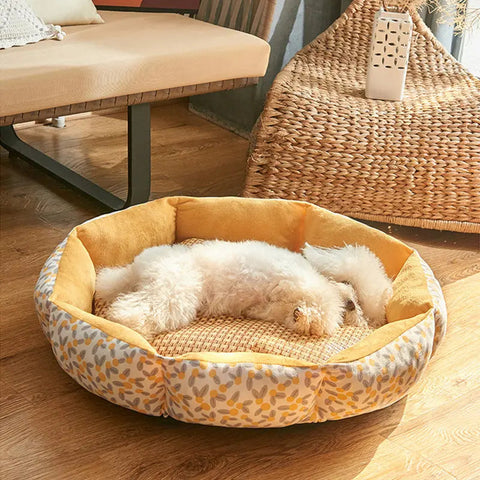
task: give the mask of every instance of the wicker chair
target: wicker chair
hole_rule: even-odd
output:
[[[405,96],[403,102],[389,102],[366,99],[364,93],[367,61],[373,16],[380,4],[380,0],[354,0],[346,11],[332,26],[296,55],[276,79],[270,91],[264,111],[258,124],[249,161],[244,196],[306,200],[338,212],[358,218],[428,228],[480,233],[480,81],[466,71],[437,41],[416,12],[412,12],[416,33],[409,63]]]

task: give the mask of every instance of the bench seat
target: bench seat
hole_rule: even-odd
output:
[[[242,78],[251,78],[263,76],[267,67],[270,47],[267,42],[252,35],[175,14],[119,12],[106,11],[102,13],[105,24],[66,27],[67,36],[64,41],[45,41],[35,44],[0,51],[0,117],[15,116],[22,113],[140,93]]]
[[[267,42],[255,36],[175,14],[119,12],[108,11],[102,13],[105,24],[66,27],[67,37],[62,42],[50,41],[0,51],[0,145],[9,151],[12,159],[19,158],[29,162],[111,209],[116,210],[147,201],[149,197],[151,181],[150,118],[150,104],[156,101],[254,85],[267,69],[270,48]],[[119,106],[128,106],[128,189],[126,198],[120,198],[23,141],[16,133],[14,124],[23,122],[111,108]]]

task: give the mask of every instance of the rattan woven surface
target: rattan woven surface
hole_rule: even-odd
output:
[[[334,335],[318,337],[299,335],[280,324],[262,321],[224,316],[213,318],[201,317],[189,325],[179,330],[171,332],[166,332],[146,338],[162,356],[176,356],[192,352],[250,352],[274,354],[319,363],[324,362],[337,353],[353,345],[372,332],[373,328],[346,326],[337,329]],[[107,318],[106,311],[108,306],[96,301],[94,309],[95,315]]]
[[[275,80],[259,123],[248,165],[248,172],[244,196],[306,200],[337,212],[360,218],[415,226],[480,233],[480,81],[470,74],[445,51],[416,13],[412,13],[416,33],[409,63],[404,100],[400,103],[366,99],[364,94],[367,62],[373,18],[381,3],[376,0],[354,0],[342,17],[308,46],[297,54]]]
[[[166,89],[121,96],[62,106],[36,111],[0,117],[0,126],[10,125],[18,123],[55,117],[119,107],[144,103],[150,103],[160,101],[186,97],[195,95],[240,88],[258,83],[258,77],[234,79]]]
[[[336,330],[332,336],[325,336],[319,337],[300,335],[280,324],[256,320],[226,316],[213,317],[215,318],[200,317],[184,328],[170,332],[164,332],[147,338],[160,355],[167,356],[176,356],[192,352],[250,352],[280,355],[317,363],[324,362],[337,353],[353,345],[374,331],[374,328],[360,327],[345,325]],[[93,313],[98,316],[108,319],[108,305],[94,298]],[[197,239],[188,239],[181,243],[191,246],[202,241]]]

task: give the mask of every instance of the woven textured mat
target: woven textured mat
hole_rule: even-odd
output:
[[[446,52],[416,12],[412,12],[415,34],[408,68],[404,100],[400,102],[379,101],[365,98],[364,91],[373,20],[381,0],[353,0],[343,15],[328,29],[295,56],[275,79],[253,136],[244,196],[251,197],[305,200],[333,211],[358,218],[428,228],[445,229],[466,232],[480,232],[480,82]]]
[[[285,356],[317,363],[324,362],[337,353],[353,345],[371,333],[375,329],[349,326],[344,326],[338,329],[333,336],[327,336],[317,337],[300,335],[279,324],[262,321],[226,316],[212,318],[201,317],[189,325],[179,330],[171,332],[166,332],[147,338],[161,356],[175,356],[193,352],[248,352],[265,353]],[[107,306],[96,301],[95,306],[95,315],[104,316]]]
[[[280,324],[256,320],[226,316],[221,316],[212,318],[200,317],[189,325],[179,330],[171,332],[166,332],[147,338],[161,356],[176,356],[192,352],[251,352],[272,354],[285,356],[317,363],[325,362],[332,356],[345,349],[350,347],[374,331],[374,328],[356,327],[348,325],[342,326],[331,336],[314,337],[297,334]],[[108,318],[105,314],[109,306],[95,299],[94,304],[94,314],[101,317]],[[191,245],[200,242],[195,239],[190,239],[181,243]]]

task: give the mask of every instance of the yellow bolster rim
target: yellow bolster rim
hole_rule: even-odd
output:
[[[226,353],[220,352],[194,352],[175,357],[176,361],[190,360],[214,363],[224,363],[233,365],[240,363],[250,363],[268,365],[278,365],[286,367],[317,367],[317,364],[284,356],[250,352],[230,352]]]

